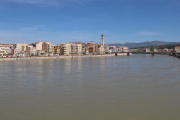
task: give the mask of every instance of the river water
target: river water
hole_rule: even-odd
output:
[[[133,55],[131,56],[106,57],[92,58],[58,59],[47,60],[15,61],[4,61],[0,62],[0,120],[180,120],[180,59],[164,55],[156,55],[152,58],[151,55]]]

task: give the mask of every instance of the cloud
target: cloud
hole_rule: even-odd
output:
[[[60,1],[56,0],[0,0],[0,1],[7,2],[20,3],[32,4],[36,4],[47,5],[51,6],[52,5],[59,5]]]
[[[0,30],[0,43],[31,43],[39,41],[50,42],[59,44],[67,42],[87,42],[93,40],[98,40],[98,39],[94,38],[97,36],[93,36],[91,33],[85,32],[79,32],[75,31],[71,32],[56,32],[42,31],[38,31],[38,29],[34,28],[21,28],[23,29],[15,30]],[[98,36],[99,39],[99,43],[100,41],[100,36]]]
[[[0,30],[0,43],[13,43],[11,44],[20,43],[32,43],[40,41],[45,42],[51,42],[55,44],[59,44],[73,42],[83,42],[87,43],[88,42],[93,41],[96,43],[100,43],[101,41],[101,34],[105,32],[101,31],[97,32],[85,32],[87,31],[82,32],[76,31],[60,32],[42,31],[40,29],[36,28],[22,28],[18,30]],[[105,43],[112,42],[112,41],[121,39],[121,36],[112,34],[110,33],[105,33]]]
[[[75,2],[83,6],[86,6],[84,5],[88,3],[93,0],[0,0],[1,1],[5,2],[20,3],[31,4],[35,4],[33,5],[37,4],[41,5],[41,7],[52,6],[56,5],[54,6],[66,5],[67,2],[69,4]]]
[[[143,36],[148,36],[161,35],[161,33],[155,32],[149,32],[141,31],[136,33]]]
[[[22,30],[36,30],[38,28],[22,28]]]

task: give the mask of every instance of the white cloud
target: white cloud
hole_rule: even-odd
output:
[[[37,4],[48,5],[58,5],[59,4],[59,0],[0,0],[1,1],[8,2],[21,3],[33,4]]]
[[[75,2],[83,6],[86,6],[84,5],[88,3],[93,0],[0,0],[0,1],[7,2],[19,3],[34,4],[38,4],[42,6],[43,7],[55,5],[55,6],[64,5],[67,3],[69,4],[71,1],[72,3]]]
[[[149,32],[141,31],[136,33],[143,36],[149,36],[160,35],[162,33],[154,32]]]
[[[76,31],[64,32],[57,32],[43,31],[39,31],[39,29],[33,28],[22,28],[18,30],[0,30],[0,43],[31,43],[41,41],[47,42],[51,42],[55,44],[58,44],[72,42],[83,42],[87,43],[88,42],[93,41],[96,43],[100,43],[101,41],[101,33],[105,33],[101,31],[92,33],[93,32],[80,32]],[[108,41],[112,41],[111,42],[115,40],[119,40],[121,38],[120,36],[109,33],[106,33],[105,36],[105,43],[108,43]]]
[[[81,41],[82,42],[86,42],[97,39],[91,33],[85,32],[82,33],[78,32],[55,32],[39,31],[35,28],[23,28],[19,30],[10,30],[4,31],[6,30],[0,30],[0,43],[31,43],[39,41],[44,41],[49,42],[47,41],[54,43],[61,44],[59,43],[72,42],[77,42]],[[99,43],[100,41],[100,36],[98,36],[99,38]]]

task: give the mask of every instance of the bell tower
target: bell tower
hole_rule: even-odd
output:
[[[101,45],[104,46],[104,35],[101,35]]]

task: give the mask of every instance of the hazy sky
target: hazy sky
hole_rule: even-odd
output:
[[[105,43],[114,43],[137,42],[157,40],[168,41],[173,41],[180,42],[180,0],[0,0],[0,43],[32,43],[38,41],[42,41],[56,43],[58,44],[66,42],[78,42],[76,41],[84,42],[95,41],[95,43],[100,43],[101,38],[101,34],[105,34]]]

